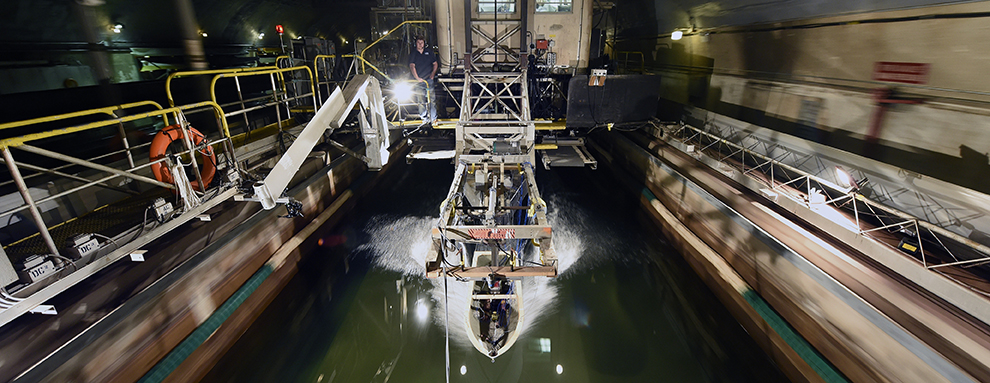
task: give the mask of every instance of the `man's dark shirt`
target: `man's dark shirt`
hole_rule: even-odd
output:
[[[435,54],[429,49],[424,49],[424,53],[420,53],[415,49],[413,49],[409,56],[408,62],[411,64],[415,64],[415,68],[419,78],[426,80],[433,70],[433,63],[437,62]]]

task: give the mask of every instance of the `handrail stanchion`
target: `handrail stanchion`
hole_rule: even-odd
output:
[[[58,249],[54,242],[42,217],[21,175],[17,166],[12,157],[9,147],[3,145],[0,150],[13,178],[24,201],[29,207],[30,212],[45,243],[51,253],[57,257],[60,256]]]

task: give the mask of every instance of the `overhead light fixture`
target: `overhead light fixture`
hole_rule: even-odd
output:
[[[201,36],[205,38],[209,36],[208,35],[206,32],[202,32],[201,35]]]
[[[119,34],[124,27],[122,24],[117,23],[111,27],[111,30],[115,33]]]
[[[681,39],[683,35],[683,32],[678,30],[675,30],[671,35],[671,39],[676,41]]]
[[[260,40],[264,38],[266,33],[262,32],[258,34],[258,39]]]

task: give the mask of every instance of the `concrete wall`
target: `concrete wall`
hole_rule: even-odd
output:
[[[592,0],[574,0],[572,12],[556,13],[534,13],[530,29],[534,41],[544,35],[548,39],[556,41],[552,51],[557,52],[557,65],[567,65],[573,68],[587,68],[590,51],[590,41],[592,22]],[[530,0],[530,5],[535,7],[535,1]]]
[[[665,76],[661,96],[665,101],[705,108],[761,126],[766,126],[865,156],[891,162],[911,170],[986,192],[967,180],[990,174],[987,155],[990,150],[990,78],[979,75],[990,66],[990,41],[984,37],[990,28],[984,13],[990,11],[990,2],[980,2],[828,17],[742,27],[705,28],[676,42],[663,35],[648,41],[619,41],[620,50],[642,50],[647,57],[647,65]],[[931,65],[926,85],[916,85],[872,81],[875,63],[883,61],[926,63]],[[866,146],[876,105],[871,92],[882,87],[894,87],[896,96],[924,100],[918,105],[897,104],[888,108],[877,135],[882,150]]]
[[[933,314],[938,310],[919,299],[917,289],[899,289],[897,284],[864,266],[854,252],[886,252],[901,258],[903,263],[915,269],[923,268],[890,248],[858,234],[851,237],[845,254],[819,240],[773,211],[761,198],[752,199],[702,166],[693,158],[668,145],[637,136],[610,135],[602,155],[613,168],[627,170],[634,181],[644,183],[659,202],[648,201],[648,210],[661,220],[666,234],[692,266],[789,377],[795,381],[839,381],[837,375],[805,347],[809,344],[850,381],[985,381],[989,371],[984,361],[990,351],[966,325],[936,321],[956,321],[957,316]],[[788,326],[777,326],[773,317],[754,313],[756,299],[739,299],[738,295],[753,297],[753,292],[764,300],[808,343],[777,340]],[[972,295],[982,311],[987,306],[976,294]],[[956,294],[966,287],[955,286]]]

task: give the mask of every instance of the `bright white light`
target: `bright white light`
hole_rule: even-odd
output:
[[[408,101],[412,98],[413,94],[413,84],[406,82],[399,82],[394,85],[393,89],[393,93],[396,99],[400,102],[404,102]]]
[[[265,36],[265,32],[264,34],[263,32],[258,34],[258,38],[259,40],[264,38]]]
[[[847,172],[841,167],[836,166],[835,170],[838,183],[845,188],[851,188],[856,183],[850,173]]]
[[[679,40],[682,38],[683,34],[683,32],[679,31],[674,31],[671,36],[671,39],[674,40]]]
[[[206,32],[202,32],[201,34],[204,38],[208,37],[208,34]]]
[[[417,319],[421,322],[425,322],[427,319],[429,314],[428,309],[426,305],[423,301],[417,301],[417,305],[415,310]]]
[[[558,364],[557,366],[556,364],[556,370],[557,374],[562,374],[563,370],[563,369],[562,365]]]
[[[112,26],[111,30],[115,33],[120,33],[124,26],[121,24],[116,24]]]
[[[543,353],[547,353],[551,352],[551,340],[548,338],[539,338],[540,352]]]
[[[460,373],[461,375],[465,375],[467,371],[467,367],[464,365],[463,364],[460,368]]]

